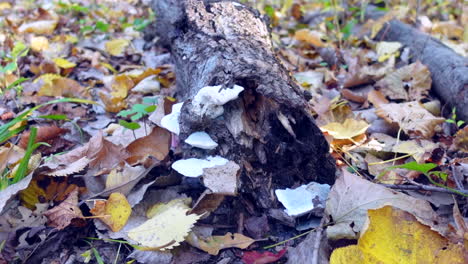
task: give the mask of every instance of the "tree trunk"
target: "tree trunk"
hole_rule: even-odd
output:
[[[283,187],[290,187],[298,182],[303,183],[314,181],[333,184],[335,176],[334,160],[329,156],[329,147],[321,132],[315,124],[310,112],[310,107],[301,90],[278,60],[274,54],[268,27],[257,11],[238,3],[229,1],[191,0],[155,0],[153,6],[157,16],[156,30],[162,44],[170,49],[175,66],[177,83],[177,97],[185,101],[179,120],[182,140],[194,131],[205,131],[220,145],[213,153],[235,161],[242,166],[242,192],[253,195],[258,206],[265,208],[275,207],[272,188]],[[191,101],[202,87],[221,85],[227,90],[238,84],[245,89],[236,100],[231,101],[224,105],[224,114],[216,119],[199,115]],[[200,156],[208,153],[187,148],[183,156]]]
[[[428,67],[431,73],[432,81],[432,88],[449,107],[447,112],[450,112],[451,107],[456,107],[457,113],[457,118],[468,122],[468,60],[451,49],[436,39],[412,27],[397,20],[393,20],[386,23],[375,38],[376,40],[389,41],[397,41],[410,48],[410,57],[413,62],[419,60]]]

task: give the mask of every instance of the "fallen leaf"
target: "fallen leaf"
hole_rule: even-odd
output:
[[[177,206],[173,206],[154,216],[141,225],[129,231],[128,236],[143,246],[161,250],[171,249],[176,246],[181,242],[184,241],[194,224],[199,219],[200,215],[192,214],[187,215],[188,209]]]
[[[130,44],[129,40],[125,39],[115,39],[113,40],[107,41],[105,44],[105,48],[107,52],[113,56],[121,56],[126,47]]]
[[[65,59],[61,58],[56,58],[53,60],[56,65],[61,68],[66,69],[72,68],[76,66],[76,64],[69,61]]]
[[[384,78],[377,82],[375,85],[383,94],[391,99],[401,99],[409,101],[417,101],[427,97],[432,83],[431,75],[427,67],[419,61],[403,67],[389,74]]]
[[[77,222],[81,225],[85,224],[84,218],[81,211],[78,206],[78,188],[76,188],[68,195],[67,199],[62,202],[58,205],[46,211],[44,214],[48,219],[49,225],[55,227],[59,230],[63,229],[72,223],[72,220],[77,219],[82,221]]]
[[[327,125],[319,127],[321,130],[328,133],[336,139],[351,139],[362,134],[366,132],[367,129],[370,125],[363,120],[357,120],[348,118],[343,123],[333,122],[327,124]]]
[[[115,192],[118,192],[124,195],[128,195],[133,188],[138,182],[136,179],[141,176],[141,175],[146,169],[142,166],[137,166],[133,167],[126,164],[123,168],[117,167],[115,168],[107,175],[105,187],[107,191],[111,189]],[[112,189],[118,186],[122,186],[117,189]]]
[[[234,161],[230,161],[224,165],[217,166],[203,169],[203,181],[204,185],[208,188],[214,193],[226,195],[236,196],[239,178],[239,173],[240,167]]]
[[[358,241],[359,244],[337,249],[332,253],[330,260],[330,264],[376,263],[461,263],[466,263],[468,252],[463,245],[450,243],[447,239],[427,226],[421,223],[411,214],[403,210],[389,206],[385,206],[382,208],[368,211],[369,218],[367,226],[363,229],[363,234]]]
[[[398,57],[399,55],[399,50],[402,46],[403,45],[399,42],[389,42],[381,41],[377,44],[376,49],[377,53],[379,62],[382,62],[386,60],[392,56],[394,56]]]
[[[238,233],[233,234],[228,232],[223,236],[211,236],[205,239],[198,236],[192,232],[187,239],[187,242],[191,245],[204,251],[212,255],[218,255],[219,251],[226,248],[236,247],[237,248],[244,249],[250,246],[250,245],[256,241],[253,239]]]
[[[433,116],[431,113],[421,106],[419,102],[408,102],[399,104],[393,103],[379,105],[376,110],[376,114],[380,117],[391,123],[395,121],[406,134],[416,136],[421,136],[425,138],[431,138],[435,133],[435,127],[446,120],[443,118]]]
[[[243,253],[242,260],[245,264],[265,264],[272,263],[281,259],[286,252],[288,250],[285,248],[283,249],[277,253],[273,253],[268,251],[263,252],[253,251],[248,251]]]
[[[17,183],[10,185],[6,188],[1,191],[0,200],[0,213],[2,212],[5,206],[10,200],[12,198],[19,192],[22,190],[26,189],[31,181],[32,177],[32,173],[30,173],[30,174]]]
[[[327,234],[328,238],[333,240],[343,238],[356,239],[363,228],[367,215],[367,209],[373,209],[380,208],[386,205],[391,205],[411,213],[417,217],[423,223],[427,224],[441,233],[445,233],[445,227],[436,224],[441,222],[438,216],[427,201],[417,199],[399,192],[388,189],[382,186],[368,181],[348,172],[343,169],[343,176],[337,179],[329,194],[326,206],[325,213],[335,221],[335,225],[327,227]]]
[[[110,227],[113,232],[117,232],[121,230],[125,225],[130,216],[132,211],[131,207],[126,198],[123,194],[116,192],[110,195],[107,201],[101,201],[99,200],[95,202],[95,206],[90,211],[93,215],[98,216],[100,220]]]
[[[466,126],[462,129],[461,129],[455,134],[454,141],[453,141],[455,145],[459,150],[463,152],[468,153],[468,126]]]
[[[52,145],[54,140],[58,139],[61,135],[69,131],[66,129],[60,128],[55,125],[51,125],[49,126],[41,126],[37,128],[37,133],[34,144],[35,143],[40,142],[45,142],[51,145]],[[22,133],[21,138],[18,144],[18,146],[24,149],[26,149],[28,144],[30,132],[26,132]]]
[[[43,36],[35,36],[30,39],[30,46],[33,51],[37,52],[41,52],[48,49],[49,47],[49,42],[47,38]]]
[[[325,37],[324,34],[318,31],[312,31],[308,29],[301,29],[296,31],[294,36],[297,40],[305,42],[312,45],[316,47],[324,47],[327,45],[321,39]]]
[[[152,156],[161,161],[165,159],[169,152],[171,135],[168,131],[162,128],[156,126],[152,130],[150,134],[136,140],[129,144],[126,148],[129,154],[127,160],[130,164],[143,163],[148,157]]]

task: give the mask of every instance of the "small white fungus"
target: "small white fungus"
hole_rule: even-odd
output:
[[[207,150],[215,149],[218,145],[206,132],[200,131],[199,132],[195,132],[190,135],[186,140],[185,138],[185,143],[202,149],[209,149]]]
[[[191,158],[177,161],[172,164],[172,168],[181,174],[187,177],[198,177],[202,175],[204,168],[210,168],[216,166],[224,165],[229,161],[219,156],[210,156],[205,159],[201,159]]]

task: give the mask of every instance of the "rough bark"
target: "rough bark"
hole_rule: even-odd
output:
[[[397,20],[392,20],[384,25],[375,39],[387,41],[397,41],[410,48],[410,57],[412,62],[419,60],[429,68],[433,82],[432,89],[435,93],[439,95],[443,102],[449,104],[448,110],[450,111],[452,106],[457,108],[457,117],[468,122],[468,59],[458,54],[438,40],[408,25]]]
[[[276,207],[272,202],[272,187],[290,187],[296,182],[306,183],[312,181],[333,183],[335,175],[334,162],[328,153],[329,147],[322,134],[315,124],[304,94],[275,56],[271,42],[269,29],[265,22],[256,11],[238,3],[229,1],[175,0],[155,0],[153,6],[158,17],[156,27],[160,41],[170,49],[175,65],[177,84],[177,97],[185,101],[180,118],[182,140],[193,131],[205,131],[220,144],[215,153],[237,162],[243,167],[241,192],[253,195],[258,205],[263,208]],[[239,98],[224,105],[224,115],[214,119],[198,115],[191,104],[191,100],[201,88],[206,86],[223,85],[224,89],[230,89],[235,84],[245,88]],[[186,156],[207,155],[193,150],[184,152]]]

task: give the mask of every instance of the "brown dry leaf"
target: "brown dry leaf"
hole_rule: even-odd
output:
[[[225,195],[211,193],[211,191],[207,189],[200,195],[200,196],[196,202],[195,203],[192,210],[191,209],[190,213],[194,213],[198,215],[205,215],[206,213],[210,213],[216,210],[221,204],[224,200]]]
[[[380,163],[384,161],[369,153],[367,153],[365,157],[365,161],[367,164],[369,173],[376,178],[379,183],[392,184],[401,184],[405,182],[405,179],[398,173],[399,169],[385,170],[393,164],[385,163]],[[385,173],[382,176],[381,173]]]
[[[78,219],[78,223],[82,224],[85,223],[84,218],[81,211],[78,206],[78,188],[75,188],[63,202],[56,206],[46,211],[44,214],[48,219],[50,225],[57,228],[59,230],[63,229],[72,223],[72,220]]]
[[[382,93],[392,99],[401,99],[409,101],[416,101],[425,98],[428,94],[431,87],[432,81],[430,72],[426,66],[419,61],[401,68],[389,74],[384,78],[377,82],[376,85]]]
[[[206,187],[210,189],[213,193],[227,195],[236,196],[239,178],[239,173],[240,167],[234,161],[230,161],[224,165],[207,168],[203,169],[203,182]]]
[[[370,102],[376,107],[382,104],[388,104],[389,102],[385,97],[381,91],[373,90],[368,93],[368,101]]]
[[[18,163],[24,155],[25,153],[24,149],[12,144],[8,143],[3,146],[0,147],[0,171],[4,172],[5,167],[14,165]]]
[[[359,239],[358,244],[336,249],[332,254],[330,260],[330,264],[386,263],[435,263],[439,264],[452,263],[466,263],[468,252],[466,248],[461,244],[450,243],[447,239],[420,222],[410,213],[400,209],[390,206],[386,206],[382,208],[368,211],[369,217],[367,224],[363,231],[363,235]]]
[[[434,24],[432,28],[432,34],[440,34],[445,36],[450,39],[456,39],[463,40],[464,29],[463,26],[459,25],[454,21],[442,21]]]
[[[406,102],[408,103],[395,104],[397,103],[381,104],[376,108],[376,114],[380,117],[391,123],[393,122],[397,123],[406,134],[414,136],[421,136],[425,138],[431,138],[435,133],[436,126],[444,122],[445,118],[436,117],[428,111],[418,102]]]
[[[233,234],[228,232],[223,236],[211,236],[205,239],[198,237],[192,231],[187,238],[187,242],[191,245],[204,251],[212,255],[218,255],[219,251],[226,248],[236,247],[237,248],[244,249],[250,246],[250,245],[256,241],[253,239],[238,233]]]
[[[344,52],[344,58],[348,66],[348,70],[342,82],[344,88],[347,88],[356,86],[366,84],[379,79],[386,75],[389,72],[393,70],[395,63],[395,57],[391,56],[388,60],[382,63],[378,63],[371,65],[367,65],[367,62],[362,58],[358,56],[355,56],[350,53]]]
[[[326,36],[322,33],[318,31],[306,29],[301,29],[296,31],[294,36],[297,40],[305,42],[312,45],[316,47],[325,47],[326,43],[321,39]]]
[[[468,249],[468,224],[467,222],[461,213],[459,209],[456,199],[453,208],[453,216],[456,228],[456,235],[459,241],[458,242],[464,243],[466,249],[467,247]]]
[[[171,137],[170,132],[162,128],[156,126],[149,135],[138,139],[129,144],[126,148],[129,154],[129,158],[127,160],[130,164],[143,163],[148,157],[152,156],[160,160],[164,160],[169,153],[170,143]]]
[[[98,216],[100,220],[110,227],[113,232],[117,232],[121,230],[125,225],[130,216],[132,211],[131,207],[126,198],[123,194],[117,192],[110,195],[107,201],[95,201],[95,205],[90,211],[93,215]]]
[[[334,225],[327,228],[327,234],[329,239],[339,239],[343,238],[354,239],[358,238],[367,217],[367,210],[380,208],[386,205],[390,205],[412,213],[423,223],[442,234],[446,234],[446,228],[437,224],[442,222],[433,210],[429,202],[411,197],[402,193],[388,189],[380,185],[368,181],[343,169],[343,175],[336,181],[329,194],[326,206],[325,213],[335,221]]]
[[[103,137],[102,132],[99,132],[89,140],[87,144],[81,147],[76,148],[65,154],[56,156],[50,161],[42,165],[53,170],[47,173],[51,175],[61,176],[64,174],[78,172],[74,169],[82,170],[86,165],[89,165],[89,169],[88,174],[95,175],[99,175],[108,172],[114,168],[128,157],[126,150],[122,147],[114,144],[110,142]],[[84,156],[87,159],[83,159]]]
[[[91,170],[92,170],[99,174],[109,171],[114,168],[120,163],[124,161],[128,156],[128,154],[126,150],[120,146],[114,144],[107,140],[103,137],[102,133],[98,133],[93,137],[91,138],[87,145],[86,157],[91,160],[89,164]]]
[[[455,135],[454,142],[455,146],[461,151],[467,153],[468,153],[468,126],[463,127],[465,128],[459,130]]]
[[[100,98],[103,102],[105,106],[106,111],[112,113],[117,113],[122,110],[126,108],[127,108],[127,104],[125,100],[124,99],[126,98],[118,97],[113,97],[109,94],[104,92],[100,92],[99,95]]]
[[[44,126],[38,127],[35,142],[45,142],[51,145],[52,145],[53,141],[59,138],[59,136],[69,131],[66,129],[60,128],[55,125],[51,125],[49,126]],[[30,132],[26,132],[22,133],[21,138],[18,144],[18,146],[24,149],[26,149],[28,144]]]

